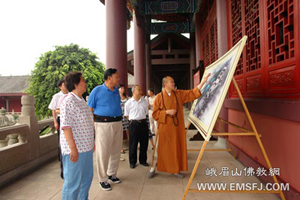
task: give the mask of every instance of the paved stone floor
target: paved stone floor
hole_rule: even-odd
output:
[[[182,179],[166,173],[156,173],[155,177],[151,179],[146,178],[150,168],[139,165],[134,169],[129,169],[128,158],[128,151],[123,156],[126,160],[120,162],[120,167],[118,172],[118,176],[123,182],[119,184],[112,184],[112,191],[104,191],[99,187],[96,175],[94,177],[90,190],[89,199],[122,200],[173,200],[182,199],[183,194],[199,152],[188,152],[188,160],[189,170],[183,174],[186,176]],[[46,165],[17,181],[0,190],[0,199],[3,200],[34,200],[52,200],[61,199],[61,194],[63,182],[59,176],[59,161],[52,161]],[[210,169],[214,166],[219,172],[222,167],[229,167],[229,169],[237,169],[241,170],[245,167],[232,157],[230,153],[226,152],[205,152],[193,182],[191,188],[196,189],[197,182],[210,183],[217,183],[221,182],[234,183],[250,183],[255,182],[260,183],[258,179],[254,177],[226,177],[222,176],[212,177],[205,174],[206,169]],[[279,200],[274,194],[228,193],[189,193],[186,199],[191,200],[197,199],[212,200]],[[197,149],[201,148],[202,142],[189,141],[188,139],[196,133],[194,129],[187,133],[187,141],[189,150],[193,148]],[[214,148],[215,140],[208,143],[207,148]],[[149,146],[148,155],[148,162],[150,163],[152,150]],[[129,148],[126,140],[124,143],[125,150]],[[94,168],[94,175],[97,169]],[[187,111],[184,112],[187,116]]]

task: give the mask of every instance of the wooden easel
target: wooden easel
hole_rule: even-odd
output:
[[[245,193],[279,193],[282,200],[285,200],[285,197],[282,191],[283,190],[274,191],[276,190],[254,190],[250,191],[246,190],[235,191],[225,190],[224,191],[220,190],[221,191],[215,190],[204,190],[190,189],[191,184],[193,180],[199,165],[201,159],[203,155],[204,151],[230,151],[236,159],[236,155],[235,155],[231,146],[228,140],[228,136],[255,136],[264,158],[266,162],[269,169],[272,168],[270,162],[263,145],[260,139],[261,135],[259,135],[251,117],[247,107],[239,89],[236,82],[234,78],[233,77],[232,81],[237,92],[247,117],[251,126],[252,130],[248,130],[235,124],[228,122],[222,119],[218,118],[217,122],[222,126],[222,125],[221,121],[222,122],[235,127],[244,132],[236,133],[213,133],[210,135],[215,136],[225,136],[229,149],[205,149],[208,142],[207,140],[204,140],[203,144],[201,149],[197,149],[189,150],[188,151],[200,151],[196,162],[189,180],[188,185],[187,185],[182,199],[184,200],[186,197],[188,192],[194,192],[192,193],[203,192],[218,192]],[[277,177],[273,174],[273,179],[274,183],[278,183]],[[189,124],[186,131],[187,133],[190,123]],[[224,127],[222,127],[222,128],[224,132]]]

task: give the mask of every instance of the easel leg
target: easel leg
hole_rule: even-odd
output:
[[[255,126],[251,116],[243,98],[236,82],[234,78],[232,80],[234,85],[236,89],[241,102],[248,119],[252,129],[254,131],[255,135],[256,138],[263,155],[269,169],[272,168],[271,164],[265,150],[260,138],[260,137]],[[280,192],[280,196],[282,200],[286,200],[285,199],[284,195],[281,189]],[[274,182],[277,183],[278,183],[278,181],[275,175],[273,177]]]
[[[225,136],[227,144],[231,151],[233,157],[236,159],[236,156],[228,139],[228,136]],[[224,126],[221,121],[219,117],[218,116],[217,122],[218,120],[219,126],[222,132],[225,132],[225,130]]]
[[[226,136],[226,140],[227,144],[231,151],[232,155],[236,160],[237,156],[234,152],[232,147],[228,139],[228,136]]]
[[[196,162],[191,175],[187,186],[186,187],[185,192],[183,196],[183,200],[185,199],[190,188],[190,186],[193,180],[199,165],[201,159],[203,155],[205,149],[208,142],[208,141],[205,140],[200,151]]]
[[[269,169],[272,168],[271,164],[265,150],[260,138],[258,134],[256,134],[256,138],[258,143],[260,147],[265,160],[266,160],[267,165]],[[280,196],[282,200],[285,200],[285,197],[281,189],[280,192]],[[278,183],[277,177],[274,175],[273,174],[273,179],[275,183]]]

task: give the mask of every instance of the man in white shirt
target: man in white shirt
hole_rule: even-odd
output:
[[[65,85],[65,84],[64,80],[60,80],[58,83],[58,86],[61,91],[53,95],[52,99],[48,107],[48,108],[52,110],[52,114],[54,122],[54,126],[57,131],[58,135],[58,142],[59,144],[60,132],[60,115],[56,113],[56,111],[58,107],[60,98],[66,94],[68,93],[68,91]],[[60,143],[58,146],[58,156],[60,162],[61,160],[61,154]],[[61,164],[61,178],[63,178],[63,172],[62,161]]]
[[[60,115],[58,114],[56,114],[56,109],[57,109],[60,97],[69,92],[65,86],[64,80],[60,80],[58,83],[58,86],[60,90],[61,91],[53,95],[52,99],[48,107],[48,108],[52,110],[52,114],[54,122],[54,125],[55,129],[59,131],[59,120],[56,119],[60,117]]]
[[[137,148],[139,142],[140,144],[139,161],[141,165],[148,167],[149,165],[147,162],[148,137],[148,125],[146,119],[148,112],[148,104],[145,98],[141,98],[143,90],[137,85],[132,88],[133,97],[125,103],[125,108],[124,115],[128,118],[130,122],[129,129],[129,156],[130,168],[135,168],[137,160]]]

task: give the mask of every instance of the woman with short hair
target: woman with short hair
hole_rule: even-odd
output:
[[[129,123],[128,119],[124,116],[124,106],[128,99],[128,97],[126,95],[125,90],[125,86],[123,84],[119,84],[119,86],[118,87],[121,100],[121,105],[123,118],[122,121],[123,128],[123,132],[126,132],[127,140],[129,139],[129,130],[128,132]]]
[[[129,123],[128,119],[124,116],[124,106],[128,99],[128,97],[126,95],[125,90],[125,86],[123,84],[119,84],[118,87],[119,92],[121,100],[122,115],[123,119],[122,117],[123,132],[125,132],[127,137],[127,140],[129,140],[129,133],[128,126],[129,128]],[[123,148],[123,145],[121,149],[121,154],[125,154],[125,152]],[[120,160],[122,161],[126,160],[125,159],[121,157]]]
[[[60,106],[61,120],[61,131],[60,140],[62,155],[64,182],[62,193],[62,199],[87,199],[93,176],[93,158],[94,136],[93,116],[88,107],[85,101],[82,97],[83,93],[86,92],[86,83],[81,72],[71,72],[65,76],[65,84],[70,93],[68,95],[63,101]]]

